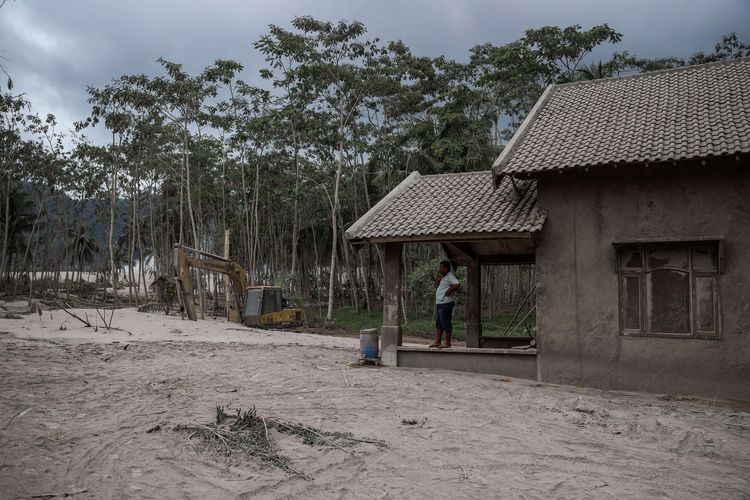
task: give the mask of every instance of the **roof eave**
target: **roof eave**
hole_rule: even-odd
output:
[[[538,170],[528,171],[523,170],[502,172],[506,175],[521,179],[536,179],[557,174],[570,174],[584,172],[603,172],[636,167],[657,168],[681,165],[701,165],[714,164],[734,159],[736,163],[750,157],[750,152],[737,151],[732,153],[672,159],[641,161],[597,163],[586,165],[565,165],[554,168],[546,168]]]
[[[535,233],[539,232],[541,228],[537,228],[529,231],[508,231],[486,232],[464,233],[454,233],[394,236],[364,238],[356,240],[356,243],[360,245],[366,243],[374,244],[419,242],[422,243],[459,242],[482,241],[504,239],[533,239]]]

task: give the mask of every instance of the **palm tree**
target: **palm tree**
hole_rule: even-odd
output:
[[[90,229],[85,227],[77,234],[73,232],[68,233],[71,238],[68,244],[68,251],[71,257],[71,265],[77,264],[78,268],[78,281],[82,280],[82,273],[84,266],[90,266],[98,255],[100,250],[99,242],[91,235]]]
[[[581,68],[576,70],[580,80],[593,80],[611,77],[613,73],[610,65],[600,61],[597,63],[592,63],[587,66],[585,65]]]
[[[33,203],[27,192],[23,191],[19,187],[12,190],[8,199],[8,215],[7,241],[2,242],[7,260],[7,277],[9,282],[11,271],[11,265],[14,254],[22,253],[25,247],[28,233],[33,228],[34,218],[32,214],[33,210]]]

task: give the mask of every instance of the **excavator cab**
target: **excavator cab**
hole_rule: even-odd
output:
[[[246,326],[261,327],[278,327],[301,326],[304,321],[304,314],[301,309],[289,308],[288,302],[283,298],[281,287],[275,286],[251,286],[247,288],[244,312],[244,322]]]

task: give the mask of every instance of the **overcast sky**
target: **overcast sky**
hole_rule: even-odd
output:
[[[604,60],[613,50],[625,50],[642,57],[669,56],[687,57],[697,51],[709,51],[724,32],[737,31],[743,41],[750,41],[750,0],[462,0],[245,0],[125,0],[9,0],[0,11],[0,51],[15,83],[15,91],[28,94],[36,112],[56,114],[63,128],[88,115],[86,86],[104,86],[109,80],[120,75],[140,73],[155,74],[159,69],[155,59],[161,57],[183,63],[188,70],[196,72],[218,58],[232,58],[246,65],[244,80],[255,83],[263,60],[251,45],[273,24],[288,26],[293,16],[308,15],[327,20],[358,20],[366,24],[370,36],[386,40],[402,39],[417,54],[466,60],[468,48],[481,43],[503,44],[520,38],[527,27],[579,24],[585,28],[606,22],[623,34],[623,41],[615,47],[607,46],[596,55]]]

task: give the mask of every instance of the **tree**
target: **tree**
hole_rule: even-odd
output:
[[[724,35],[720,41],[715,44],[713,54],[706,54],[699,52],[692,55],[687,64],[700,64],[724,60],[728,60],[743,57],[750,55],[750,45],[744,43],[738,40],[736,31]]]
[[[87,227],[83,227],[80,231],[68,231],[68,249],[72,265],[76,265],[78,269],[78,280],[81,281],[84,266],[90,266],[94,261],[99,252],[99,246],[98,242],[91,233],[91,229]]]
[[[540,56],[546,60],[550,68],[560,81],[569,81],[574,80],[576,71],[585,58],[596,47],[606,42],[614,44],[621,41],[622,35],[605,23],[593,27],[588,30],[582,30],[581,25],[574,25],[563,28],[552,26],[526,30],[523,40],[526,45],[538,52]]]
[[[608,64],[603,63],[602,61],[598,61],[598,63],[592,63],[589,65],[584,65],[580,68],[576,70],[579,74],[581,79],[586,80],[592,80],[610,77],[613,76],[613,72]]]
[[[496,108],[496,120],[493,126],[494,143],[499,145],[503,139],[508,140],[538,99],[548,83],[553,80],[555,72],[538,51],[534,50],[527,44],[521,40],[498,47],[490,44],[476,46],[471,49],[471,65],[475,73],[476,84],[489,96]]]
[[[499,46],[488,43],[471,48],[468,61],[416,55],[401,41],[383,43],[370,37],[359,22],[327,22],[300,16],[289,26],[274,26],[253,45],[266,59],[258,69],[264,81],[260,89],[242,82],[243,67],[235,61],[217,60],[199,72],[189,72],[178,62],[160,59],[157,76],[124,75],[90,92],[91,113],[71,139],[76,147],[68,149],[55,129],[55,118],[31,115],[29,102],[7,92],[0,100],[0,278],[19,287],[38,267],[58,285],[61,273],[80,277],[84,268],[103,274],[115,290],[123,267],[131,301],[147,296],[144,261],[169,283],[173,244],[182,243],[221,254],[225,231],[229,228],[231,256],[247,269],[253,283],[294,283],[294,293],[301,299],[314,299],[330,322],[336,305],[348,300],[356,311],[363,297],[368,308],[377,301],[384,270],[379,249],[368,246],[355,254],[342,233],[414,169],[426,174],[487,169],[549,84],[604,77],[684,65],[684,60],[672,57],[644,59],[623,51],[592,61],[594,48],[620,41],[621,35],[605,24],[585,30],[578,26],[530,29],[522,39]],[[504,268],[485,270],[488,304],[502,310],[513,307],[532,281],[530,270],[512,272]],[[420,276],[422,263],[441,256],[437,246],[411,244],[405,251],[404,276]],[[748,47],[730,33],[703,60],[717,60],[747,55]],[[202,270],[197,279],[202,315],[212,294],[217,306],[222,280]],[[83,127],[101,122],[112,135],[107,145],[83,137]],[[403,298],[412,308],[418,306],[425,289],[409,286]]]
[[[13,81],[5,65],[0,62],[0,71],[7,77],[6,84],[8,91],[12,91],[13,87]],[[7,2],[7,0],[0,0],[0,10]],[[0,56],[0,60],[7,61],[7,58],[1,55]]]
[[[357,120],[359,108],[378,77],[378,63],[385,52],[376,45],[377,40],[363,42],[362,37],[366,32],[364,25],[358,22],[347,23],[343,21],[335,23],[320,21],[307,16],[295,18],[292,22],[295,32],[287,31],[275,26],[271,26],[272,38],[261,43],[269,47],[277,46],[281,56],[290,58],[297,63],[300,69],[297,76],[301,83],[315,95],[317,105],[330,114],[333,119],[337,137],[338,151],[331,204],[331,252],[327,320],[331,321],[333,317],[338,239],[338,216],[341,178],[349,145],[348,128]]]
[[[271,81],[276,88],[282,90],[277,102],[279,107],[276,118],[285,124],[291,138],[290,146],[294,163],[293,221],[291,253],[291,274],[298,277],[297,260],[299,249],[300,220],[299,209],[301,163],[300,150],[309,144],[307,131],[315,126],[316,113],[307,113],[314,97],[308,81],[301,77],[302,59],[301,54],[304,49],[304,39],[290,34],[284,30],[272,25],[269,34],[261,37],[253,46],[262,53],[270,67],[260,71],[261,77]]]

